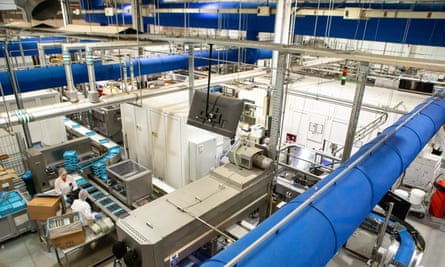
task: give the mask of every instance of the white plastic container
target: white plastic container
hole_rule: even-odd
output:
[[[406,191],[402,189],[396,189],[395,191],[394,189],[394,194],[395,194],[400,197],[404,199],[405,200],[409,201],[409,192]]]
[[[421,204],[424,199],[425,193],[425,192],[419,189],[415,189],[415,188],[411,190],[409,200],[411,204],[416,206]]]

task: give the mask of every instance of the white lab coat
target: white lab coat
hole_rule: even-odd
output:
[[[95,219],[94,214],[95,213],[91,211],[91,208],[88,202],[78,199],[76,199],[71,206],[71,209],[74,211],[80,212],[83,219],[83,224],[86,225],[87,225],[89,220],[91,220]]]
[[[61,177],[59,177],[56,179],[54,184],[55,190],[58,194],[62,194],[66,197],[67,194],[71,192],[71,190],[76,190],[78,187],[73,177],[68,175],[65,182]],[[70,185],[70,183],[72,185],[72,189]]]

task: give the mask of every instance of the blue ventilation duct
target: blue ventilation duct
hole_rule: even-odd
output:
[[[64,66],[49,66],[47,67],[37,68],[26,70],[19,70],[15,71],[16,78],[21,92],[58,87],[66,85],[66,79]],[[135,76],[158,73],[163,72],[182,69],[188,69],[188,54],[183,54],[179,55],[171,55],[146,58],[138,60],[134,60],[133,64]],[[253,64],[258,60],[272,57],[272,52],[267,50],[246,49],[245,54],[236,49],[223,51],[215,51],[212,56],[214,64],[228,62],[238,62],[240,58],[246,63]],[[96,81],[121,79],[121,64],[111,64],[105,65],[99,62],[95,62],[95,73]],[[86,64],[72,64],[72,68],[74,83],[83,83],[88,81],[88,74]],[[8,72],[0,72],[0,83],[2,84],[5,94],[12,94],[12,89],[8,74]],[[208,63],[209,52],[199,52],[195,54],[195,67],[206,66]],[[128,68],[127,73],[131,73]],[[129,63],[127,61],[127,69]]]
[[[66,42],[66,37],[55,37],[29,38],[22,38],[19,40],[13,40],[8,42],[8,47],[9,55],[14,57],[23,55],[26,56],[38,56],[38,48],[37,43],[41,42],[43,43],[47,43]],[[61,48],[49,48],[45,49],[48,54],[53,53],[61,53]],[[0,57],[4,57],[4,42],[0,42]]]
[[[342,246],[398,178],[438,130],[445,121],[445,99],[430,98],[409,113],[402,117],[393,125],[385,130],[376,138],[364,146],[338,169],[314,186],[283,207],[242,238],[203,264],[204,267],[216,267],[223,266],[274,226],[327,183],[332,180],[341,172],[345,170],[344,174],[339,180],[269,237],[236,263],[236,267],[251,266],[325,266],[328,262]],[[367,152],[370,147],[375,148],[371,153]],[[353,163],[359,159],[357,164]]]
[[[38,47],[37,43],[58,43],[62,44],[67,42],[66,37],[58,36],[48,37],[37,38],[33,37],[27,38],[22,38],[19,40],[12,40],[8,42],[8,47],[9,55],[13,57],[22,56],[38,56],[39,54]],[[44,50],[46,54],[58,54],[62,53],[61,47],[48,47]],[[4,57],[4,42],[0,42],[0,57]],[[87,39],[83,39],[78,42],[82,43],[87,42],[97,42],[97,40]]]

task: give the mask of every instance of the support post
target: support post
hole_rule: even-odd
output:
[[[360,62],[357,75],[357,80],[356,91],[354,96],[353,105],[351,111],[345,143],[343,153],[342,159],[342,163],[346,161],[351,155],[352,149],[354,142],[354,138],[357,127],[359,117],[363,99],[368,72],[368,62]]]
[[[191,42],[188,46],[188,51],[189,55],[188,59],[188,63],[189,87],[189,105],[191,106],[193,96],[194,92],[194,72],[195,68],[194,63],[194,48],[192,43]]]
[[[24,106],[21,97],[19,88],[11,62],[8,49],[8,40],[4,41],[4,53],[6,65],[8,70],[8,74],[10,79],[11,84],[14,94],[17,107],[18,111],[24,109]],[[28,148],[32,148],[32,140],[29,128],[27,122],[29,121],[26,119],[22,125],[23,130],[26,143]]]
[[[68,50],[69,49],[64,48],[63,51],[63,55],[64,65],[66,77],[68,93],[68,96],[71,102],[78,102],[78,99],[77,92],[74,86],[73,76],[72,72],[71,63],[71,55]]]

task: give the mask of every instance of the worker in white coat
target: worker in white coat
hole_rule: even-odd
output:
[[[96,219],[100,219],[101,217],[100,213],[92,212],[90,204],[86,201],[88,196],[88,192],[82,188],[79,192],[79,199],[74,200],[73,205],[72,203],[71,208],[73,211],[80,212],[81,215],[83,220],[84,225],[87,225],[89,221]]]
[[[78,187],[73,177],[68,175],[66,169],[61,167],[58,171],[59,177],[55,180],[54,184],[55,192],[59,194],[64,196],[65,200],[69,203],[73,202],[70,196],[70,193],[78,189]]]

